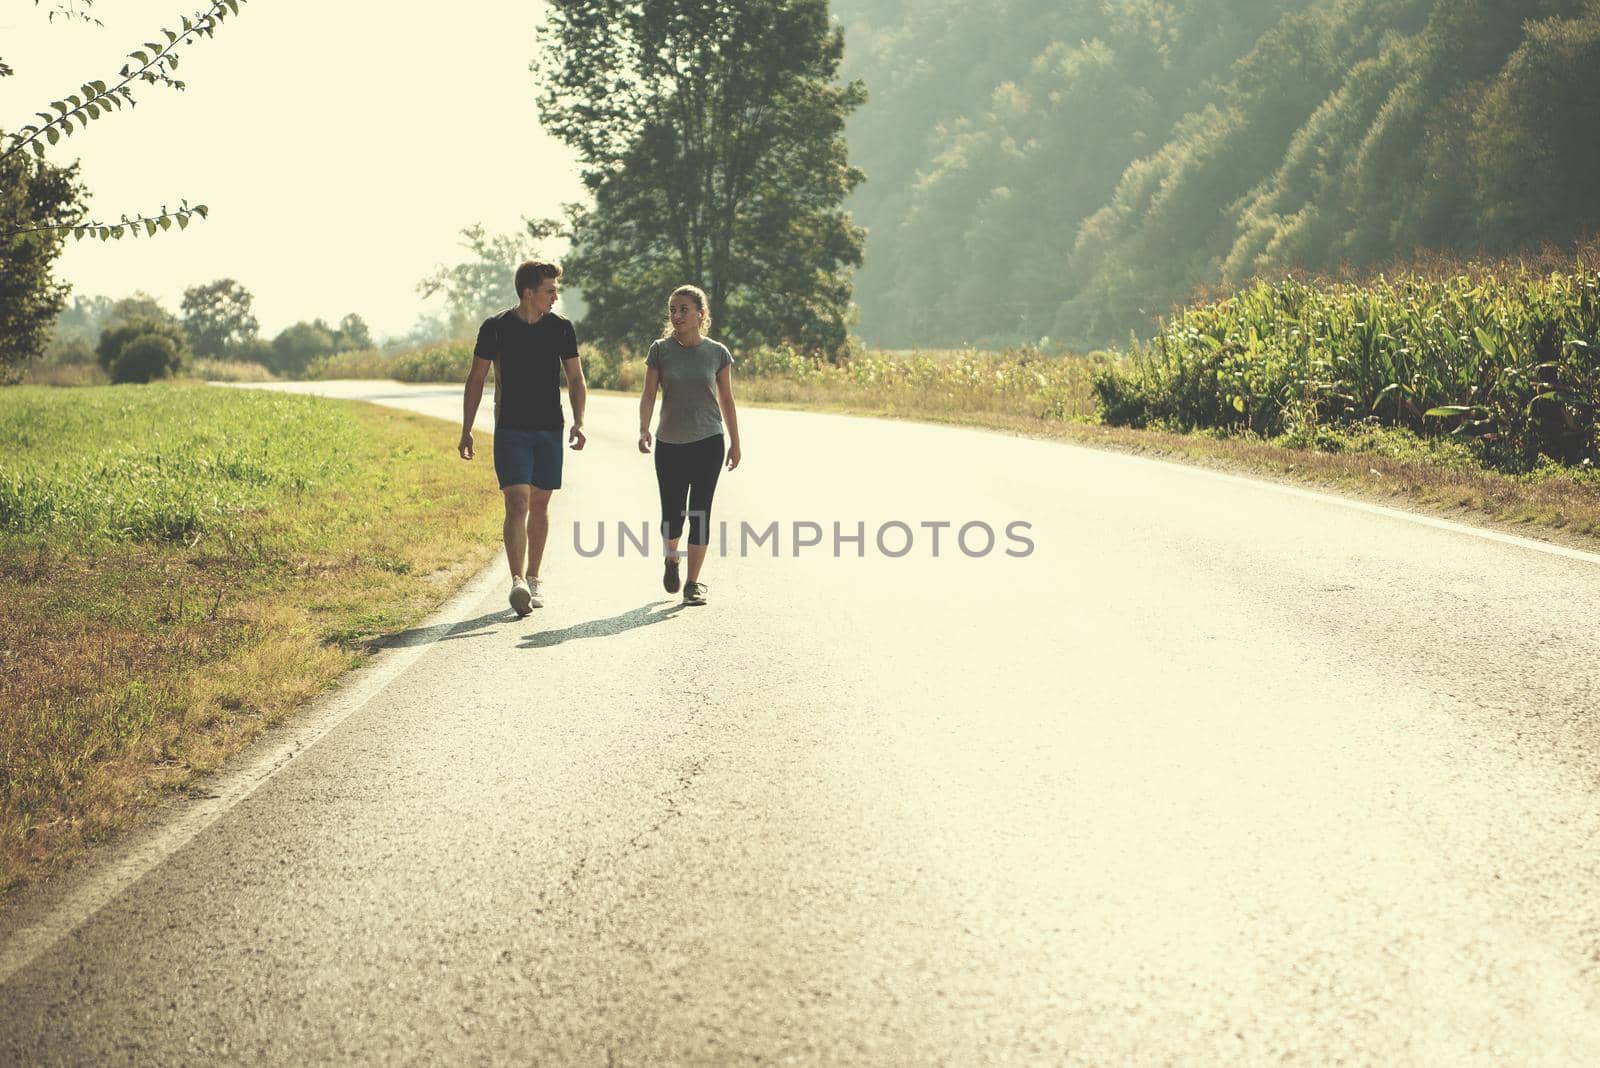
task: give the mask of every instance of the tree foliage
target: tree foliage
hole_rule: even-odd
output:
[[[469,258],[456,264],[438,266],[418,283],[417,291],[424,299],[441,294],[446,302],[449,332],[459,334],[474,329],[481,320],[518,302],[513,285],[514,272],[521,262],[534,254],[528,239],[512,235],[493,235],[480,223],[463,228],[461,246],[471,254]]]
[[[874,100],[850,124],[857,155],[872,177],[851,203],[872,234],[857,285],[865,337],[885,344],[1013,343],[1048,336],[1079,346],[1120,340],[1205,285],[1230,285],[1292,269],[1369,268],[1425,249],[1502,253],[1548,242],[1568,243],[1600,223],[1593,185],[1600,100],[1592,75],[1600,36],[1600,1],[1572,0],[1004,0],[982,7],[945,0],[834,0],[847,26],[847,71],[869,78]],[[959,278],[961,301],[939,298]]]
[[[334,333],[334,339],[337,347],[335,351],[363,350],[373,348],[374,344],[369,328],[365,321],[359,314],[351,313],[342,318],[338,327]]]
[[[371,348],[371,338],[364,320],[354,313],[345,316],[336,328],[320,318],[295,323],[281,331],[256,357],[277,374],[290,377],[302,376],[311,363],[321,357],[347,351]]]
[[[52,277],[51,269],[62,250],[66,233],[59,226],[77,217],[83,209],[84,190],[77,177],[77,165],[63,168],[28,156],[18,155],[0,160],[0,227],[19,224],[24,231],[0,237],[0,384],[16,379],[24,365],[41,352],[65,303],[69,288]]]
[[[676,284],[696,283],[707,291],[720,335],[740,344],[784,341],[831,353],[843,346],[851,314],[849,269],[860,262],[863,234],[839,206],[863,176],[846,159],[843,119],[865,100],[860,83],[838,83],[843,34],[829,24],[826,0],[552,0],[535,67],[542,85],[540,116],[547,130],[576,149],[592,203],[568,207],[566,232],[574,245],[567,264],[588,305],[586,330],[605,340],[636,340],[660,320],[666,295]]]
[[[253,295],[235,280],[224,278],[208,284],[191,287],[185,290],[181,303],[184,327],[191,347],[197,356],[222,359],[235,355],[258,336],[259,324],[252,310]]]
[[[102,331],[137,319],[151,320],[169,326],[181,336],[182,326],[180,320],[161,303],[159,299],[142,290],[138,290],[130,295],[110,302],[103,315],[101,322]]]

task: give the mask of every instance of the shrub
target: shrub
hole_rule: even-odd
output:
[[[586,383],[593,388],[630,392],[642,388],[645,372],[645,355],[626,345],[614,347],[599,345],[588,345],[583,350],[583,364]]]
[[[121,347],[110,372],[113,383],[145,383],[175,375],[182,365],[183,355],[171,337],[160,334],[143,334],[135,337]]]
[[[474,342],[466,339],[456,339],[435,343],[394,357],[391,377],[404,382],[437,382],[460,383],[465,381],[472,365]]]
[[[393,370],[394,357],[374,349],[348,351],[324,356],[312,361],[305,371],[305,378],[313,380],[350,379],[384,379],[394,377]]]
[[[187,337],[182,328],[175,320],[140,315],[122,320],[104,330],[96,347],[96,356],[101,367],[117,381],[115,369],[125,347],[140,338],[148,336],[162,337],[170,341],[180,364],[188,355]]]
[[[269,369],[261,363],[241,360],[221,360],[199,358],[186,365],[186,372],[194,378],[205,381],[235,383],[239,382],[254,383],[278,381]]]

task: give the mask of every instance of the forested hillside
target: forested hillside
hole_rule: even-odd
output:
[[[846,75],[866,81],[870,99],[849,125],[852,159],[869,176],[850,205],[870,234],[857,284],[861,336],[886,345],[996,344],[1049,338],[1083,348],[1125,338],[1204,284],[1234,284],[1287,269],[1366,268],[1423,250],[1505,253],[1547,242],[1567,244],[1600,223],[1600,200],[1591,194],[1600,166],[1600,0],[995,0],[982,5],[946,0],[833,0],[847,34]]]

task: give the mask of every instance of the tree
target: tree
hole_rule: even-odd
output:
[[[368,326],[360,315],[351,312],[342,318],[338,327],[334,334],[335,350],[341,352],[371,349],[374,345]]]
[[[57,227],[79,216],[83,209],[84,190],[77,177],[77,166],[62,168],[17,154],[0,160],[0,233],[11,231],[8,236],[0,236],[0,383],[16,380],[25,364],[41,352],[66,301],[69,288],[52,277],[51,270],[65,243],[65,232]]]
[[[469,260],[449,266],[440,265],[418,283],[417,292],[426,299],[440,293],[445,298],[449,314],[450,333],[459,334],[475,328],[481,320],[518,302],[513,287],[513,276],[518,265],[533,254],[528,242],[513,235],[491,235],[482,224],[475,224],[462,229],[462,246],[472,254]]]
[[[102,295],[89,296],[74,295],[70,304],[63,309],[56,323],[55,329],[57,340],[80,335],[87,339],[97,339],[103,324],[109,315],[114,303],[110,297]]]
[[[113,305],[111,298],[101,295],[86,297],[77,294],[62,311],[54,324],[52,335],[39,358],[44,361],[61,364],[96,363],[94,347],[100,336],[103,324]]]
[[[256,337],[259,331],[259,323],[252,311],[253,295],[235,280],[224,278],[211,283],[186,289],[182,298],[183,324],[194,353],[202,357],[221,358],[236,355],[241,348]]]
[[[141,290],[127,297],[111,302],[102,319],[102,330],[110,328],[137,319],[145,319],[155,321],[171,328],[182,336],[182,325],[179,319],[165,308],[157,298]]]
[[[387,338],[384,347],[385,351],[392,352],[405,351],[448,339],[451,335],[449,324],[441,317],[424,313],[419,315],[410,329],[404,334]]]
[[[286,328],[273,339],[269,367],[278,374],[300,377],[314,359],[337,352],[334,332],[325,321],[318,319],[310,322],[300,321]]]
[[[1595,233],[1600,227],[1600,212],[1593,195],[1594,176],[1600,172],[1600,148],[1592,134],[1594,118],[1600,115],[1600,90],[1590,73],[1600,61],[1600,11],[1580,19],[1551,19],[1529,24],[1526,39],[1490,87],[1475,117],[1470,140],[1485,221],[1485,233],[1492,246],[1511,247],[1525,234]]]
[[[860,82],[836,83],[844,36],[829,24],[826,0],[551,0],[549,21],[540,33],[541,118],[549,131],[577,150],[592,205],[567,208],[568,268],[587,300],[586,330],[606,340],[636,339],[660,319],[665,295],[676,283],[696,283],[708,292],[720,334],[738,343],[791,342],[810,350],[835,352],[844,346],[851,314],[849,268],[860,264],[863,233],[839,207],[863,176],[847,162],[843,119],[866,99]]]

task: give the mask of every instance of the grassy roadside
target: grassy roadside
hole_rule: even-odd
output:
[[[482,469],[464,470],[437,420],[371,406],[304,397],[173,384],[56,390],[21,386],[0,391],[0,436],[13,445],[0,460],[0,854],[0,890],[40,876],[132,820],[162,795],[184,789],[370,653],[372,640],[416,623],[491,556],[499,537],[499,502]]]

